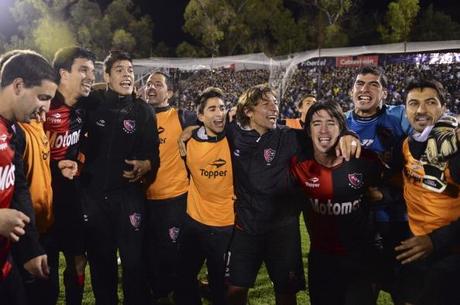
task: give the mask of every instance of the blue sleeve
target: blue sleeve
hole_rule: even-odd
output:
[[[405,111],[405,107],[402,105],[400,105],[396,107],[398,107],[400,120],[401,124],[401,127],[405,135],[410,135],[412,131],[412,128],[407,118],[406,112]]]

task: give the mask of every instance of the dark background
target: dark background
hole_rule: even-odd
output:
[[[174,48],[184,40],[188,40],[188,36],[181,30],[184,23],[183,13],[189,0],[133,0],[134,3],[140,7],[143,14],[147,14],[151,16],[154,23],[153,39],[155,43],[164,42],[169,48]],[[17,23],[16,25],[10,13],[9,8],[13,4],[14,0],[0,0],[0,34],[7,38],[16,33]],[[456,21],[460,23],[460,2],[457,0],[438,0],[434,1],[422,0],[420,2],[422,9],[432,2],[435,9],[440,10],[449,15]],[[359,10],[364,14],[371,14],[377,11],[384,13],[390,0],[360,0]],[[112,1],[106,0],[99,0],[98,3],[104,8]],[[286,6],[292,10],[295,16],[295,5],[286,0]]]

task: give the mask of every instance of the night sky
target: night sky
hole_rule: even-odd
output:
[[[189,0],[132,0],[135,4],[140,6],[142,12],[151,16],[154,22],[154,29],[153,38],[155,43],[163,41],[170,47],[174,48],[187,37],[182,31],[182,27],[184,22],[183,17],[183,12]],[[7,37],[15,33],[17,26],[12,18],[8,8],[13,4],[14,0],[0,0],[0,34]],[[460,23],[460,5],[458,0],[438,0],[434,1],[426,0],[421,0],[420,3],[423,9],[427,3],[433,3],[435,8],[443,11],[451,16],[456,21]],[[384,13],[390,0],[377,1],[373,0],[360,0],[362,13],[371,13],[377,10]],[[105,7],[112,1],[108,0],[98,0],[97,2]]]

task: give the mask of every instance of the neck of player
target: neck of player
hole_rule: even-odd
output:
[[[72,106],[77,102],[78,94],[77,94],[72,90],[61,84],[60,84],[58,88],[58,90],[62,95],[64,98],[65,105]]]
[[[343,158],[341,156],[339,157],[336,156],[336,153],[334,148],[333,148],[326,152],[323,152],[316,149],[314,149],[314,158],[317,162],[325,167],[329,168],[334,167],[342,163],[343,162]]]

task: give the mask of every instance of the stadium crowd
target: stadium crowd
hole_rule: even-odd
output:
[[[345,112],[354,107],[349,92],[353,84],[352,80],[359,68],[338,68],[330,66],[315,67],[299,64],[298,68],[283,90],[280,99],[280,115],[282,119],[298,116],[296,105],[305,94],[315,95],[320,100],[326,100],[332,98],[340,104]],[[194,102],[199,92],[210,86],[215,86],[223,89],[225,93],[225,100],[227,109],[236,104],[238,98],[245,89],[253,85],[268,82],[270,75],[268,70],[243,70],[237,71],[227,68],[222,68],[211,70],[199,70],[192,72],[176,71],[177,77],[175,81],[177,88],[173,101],[183,109],[194,110]],[[419,75],[423,75],[427,77],[432,77],[441,81],[447,89],[447,107],[452,113],[460,114],[460,64],[454,64],[418,65],[406,63],[398,64],[390,64],[383,67],[389,80],[387,104],[396,105],[403,103],[402,97],[407,82]]]
[[[175,84],[167,72],[151,71],[141,95],[136,94],[133,61],[129,53],[111,50],[103,62],[104,86],[95,88],[95,55],[87,49],[75,46],[58,49],[51,63],[33,50],[13,50],[0,56],[0,303],[11,305],[56,305],[60,291],[60,252],[66,257],[63,278],[66,305],[81,305],[87,264],[96,305],[118,305],[118,282],[121,277],[124,305],[176,304],[202,305],[197,276],[206,263],[210,302],[214,305],[245,305],[263,263],[268,271],[277,305],[297,305],[297,292],[308,289],[311,305],[374,305],[381,289],[390,293],[395,304],[432,305],[457,305],[460,264],[460,135],[457,118],[449,112],[459,112],[458,66],[408,66],[401,63],[385,67],[365,66],[356,69],[308,68],[300,66],[281,99],[267,81],[270,76],[265,70],[175,72]],[[302,258],[299,217],[301,213],[310,237],[306,280]],[[229,107],[236,106],[234,117],[228,114]],[[279,119],[299,113],[300,118]]]

